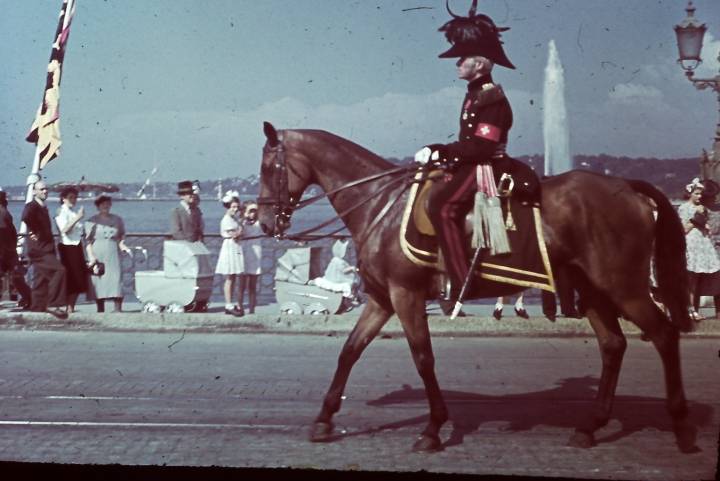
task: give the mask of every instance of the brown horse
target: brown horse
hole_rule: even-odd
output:
[[[594,445],[594,432],[609,421],[626,341],[618,321],[619,315],[635,323],[658,350],[664,367],[668,410],[673,420],[677,441],[682,451],[694,448],[694,430],[686,420],[687,409],[680,368],[679,331],[689,331],[692,323],[689,318],[684,233],[677,214],[666,197],[648,183],[574,171],[542,181],[542,214],[544,231],[553,269],[568,267],[587,311],[587,316],[598,340],[603,367],[593,411],[569,439],[572,446],[587,447]],[[339,410],[344,389],[353,365],[392,315],[398,315],[429,401],[430,420],[412,449],[426,451],[442,449],[438,432],[449,416],[434,370],[434,359],[426,312],[426,301],[437,297],[434,269],[419,267],[407,259],[400,248],[399,229],[406,197],[402,182],[383,189],[390,181],[381,172],[398,172],[397,167],[355,143],[320,130],[277,130],[266,121],[264,131],[267,139],[262,160],[259,219],[267,234],[279,235],[288,227],[291,213],[306,188],[313,183],[322,187],[352,235],[368,301],[339,356],[337,368],[309,437],[314,442],[334,440],[332,416]],[[671,321],[650,298],[649,276],[653,246],[660,294],[671,315]],[[508,284],[506,295],[523,289]],[[653,216],[653,204],[657,210],[657,221]]]

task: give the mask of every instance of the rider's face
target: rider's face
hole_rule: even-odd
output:
[[[463,57],[458,60],[456,64],[458,68],[458,78],[464,80],[469,81],[473,80],[479,76],[482,69],[482,63],[478,61],[478,59],[474,57]]]

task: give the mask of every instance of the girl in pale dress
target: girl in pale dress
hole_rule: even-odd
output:
[[[86,248],[88,263],[94,273],[91,277],[92,290],[96,300],[97,312],[104,312],[105,299],[112,299],[114,303],[114,311],[119,313],[122,309],[122,282],[121,253],[131,254],[131,249],[124,243],[125,231],[124,223],[121,217],[110,213],[112,205],[112,200],[109,196],[101,195],[94,201],[99,212],[85,222]]]
[[[239,317],[243,315],[242,304],[233,305],[232,296],[236,278],[243,272],[244,266],[243,253],[239,241],[243,231],[242,227],[237,217],[240,207],[239,194],[235,192],[227,192],[222,200],[226,212],[220,222],[220,233],[224,240],[221,247],[215,272],[225,276],[223,287],[225,301],[225,313]]]
[[[688,200],[679,206],[678,212],[686,234],[686,252],[687,266],[690,283],[690,293],[692,304],[690,317],[697,321],[704,319],[697,312],[700,296],[714,296],[716,312],[720,301],[720,260],[709,234],[708,217],[708,209],[702,204],[701,200],[705,187],[696,177],[686,188]]]
[[[262,250],[262,241],[263,233],[259,223],[257,213],[258,207],[256,203],[252,202],[246,205],[245,210],[243,224],[243,238],[241,242],[245,263],[242,275],[240,277],[239,300],[239,304],[242,308],[245,290],[247,287],[248,293],[248,309],[250,314],[254,313],[256,305],[257,281],[261,272]]]

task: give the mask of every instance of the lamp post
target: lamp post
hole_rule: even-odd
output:
[[[711,89],[717,94],[720,112],[720,74],[707,79],[694,78],[694,71],[702,61],[700,55],[702,47],[703,38],[707,28],[705,24],[698,21],[694,16],[695,10],[692,0],[690,0],[686,8],[687,16],[682,22],[674,27],[676,35],[679,53],[678,62],[685,71],[687,77],[698,90]],[[700,166],[703,179],[709,179],[720,183],[720,119],[716,127],[712,153],[703,149]],[[718,59],[720,62],[720,52],[718,52]]]

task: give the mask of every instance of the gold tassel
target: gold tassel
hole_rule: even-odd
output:
[[[487,196],[482,192],[476,192],[474,200],[473,221],[473,232],[471,245],[473,249],[481,248],[485,248],[489,247],[486,236],[484,234],[484,225],[486,222]]]
[[[485,222],[485,228],[486,236],[489,241],[490,251],[491,255],[503,254],[511,252],[511,248],[507,234],[500,201],[500,197],[492,197],[487,199],[486,204],[487,204]]]

